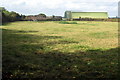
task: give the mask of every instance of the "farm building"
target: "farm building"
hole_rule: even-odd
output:
[[[26,16],[25,20],[30,21],[58,21],[62,20],[62,17],[60,16],[46,16],[46,17],[39,15],[32,15],[30,16]]]
[[[73,19],[84,18],[99,18],[103,19],[108,18],[108,13],[106,12],[78,12],[66,11],[65,14],[65,18],[69,19]]]

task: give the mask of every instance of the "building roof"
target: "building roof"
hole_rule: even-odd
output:
[[[106,12],[73,12],[71,11],[69,15],[72,17],[70,18],[81,18],[79,17],[84,18],[108,18],[108,13]]]

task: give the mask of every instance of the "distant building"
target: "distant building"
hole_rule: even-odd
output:
[[[35,16],[32,15],[30,16],[26,16],[26,18],[24,19],[31,21],[45,20],[47,18],[39,15],[33,15]]]
[[[65,15],[64,17],[68,19],[72,19],[85,18],[99,18],[104,19],[108,18],[108,13],[106,12],[77,12],[67,11],[66,10]]]
[[[46,17],[39,15],[33,15],[29,16],[26,16],[25,20],[26,19],[28,21],[58,21],[62,20],[62,17],[60,16],[46,16]]]

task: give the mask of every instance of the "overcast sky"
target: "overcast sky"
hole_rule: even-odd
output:
[[[49,16],[54,15],[60,16],[64,16],[64,12],[67,10],[78,11],[86,12],[87,10],[87,12],[91,11],[104,12],[108,12],[109,16],[117,16],[118,14],[118,1],[120,0],[0,0],[0,5],[1,7],[5,7],[7,10],[12,11],[18,12],[18,13],[26,15],[33,15],[41,13],[44,13]]]

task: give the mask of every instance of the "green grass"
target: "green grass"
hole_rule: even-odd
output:
[[[115,22],[95,22],[79,21],[75,22],[78,24],[63,24],[59,21],[54,22],[50,21],[42,22],[36,22],[23,21],[19,22],[15,22],[3,25],[2,27],[3,33],[3,78],[41,78],[45,79],[56,78],[57,80],[66,79],[70,79],[77,78],[75,79],[92,78],[94,79],[99,78],[115,78],[119,75],[117,75],[118,69],[118,41],[117,36],[118,30],[117,23]],[[68,23],[72,23],[69,20]],[[95,25],[90,25],[93,24]]]
[[[71,22],[65,21],[62,21],[58,23],[65,24],[76,24],[78,23],[74,21],[73,23],[73,21]]]

